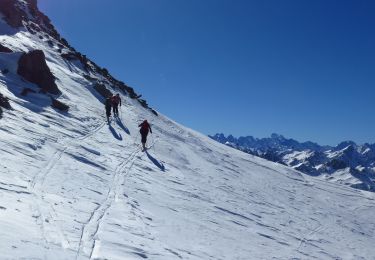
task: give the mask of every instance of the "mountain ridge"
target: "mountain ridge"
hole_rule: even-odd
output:
[[[4,19],[10,27],[7,31],[11,31],[15,32],[20,29],[25,30],[31,34],[36,36],[56,50],[67,63],[75,62],[80,63],[83,69],[82,76],[89,80],[95,89],[102,95],[107,96],[114,91],[120,91],[139,102],[144,107],[148,109],[157,116],[156,111],[149,107],[146,100],[142,99],[134,90],[134,89],[123,82],[113,77],[106,68],[101,67],[71,46],[66,39],[59,34],[48,17],[39,10],[37,6],[37,0],[4,0],[0,8],[0,13],[4,14]],[[2,49],[10,51],[25,52],[24,48],[16,48],[5,41],[0,44]],[[100,77],[94,76],[92,75],[99,75]]]
[[[341,183],[344,183],[352,187],[375,192],[375,144],[371,144],[367,143],[359,145],[352,141],[344,141],[335,146],[323,146],[309,141],[305,142],[299,142],[293,139],[289,139],[277,134],[273,134],[268,138],[255,138],[251,136],[241,137],[237,138],[231,135],[226,136],[221,133],[209,137],[219,142],[240,150],[247,153],[251,154],[292,167],[304,173],[315,176],[324,176],[328,179],[334,179]]]

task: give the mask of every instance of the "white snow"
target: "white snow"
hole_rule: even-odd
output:
[[[366,148],[362,153],[364,155],[370,152],[372,150],[370,148]]]
[[[36,94],[25,97],[18,95],[27,84],[14,73],[0,76],[0,92],[9,97],[14,110],[5,112],[0,127],[0,250],[2,259],[258,259],[375,259],[375,218],[375,202],[373,194],[304,175],[290,168],[249,155],[220,144],[201,134],[180,125],[162,115],[158,117],[140,107],[139,103],[122,95],[121,120],[105,124],[103,104],[93,93],[89,82],[83,78],[80,67],[62,60],[58,53],[41,40],[25,32],[0,36],[0,42],[6,41],[9,46],[19,50],[38,48],[46,53],[49,67],[57,78],[57,85],[63,93],[60,99],[71,107],[69,113],[62,114],[49,107],[49,99]],[[149,138],[147,153],[141,151],[138,124],[144,119],[151,121],[153,133]]]
[[[295,160],[303,161],[310,156],[311,156],[312,151],[295,151],[284,156],[283,157],[283,158],[288,165],[292,164]]]

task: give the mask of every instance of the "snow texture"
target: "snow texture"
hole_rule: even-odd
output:
[[[161,115],[157,117],[134,100],[122,95],[123,103],[120,116],[108,125],[105,120],[103,100],[94,93],[91,83],[84,78],[82,68],[61,58],[58,52],[41,39],[24,31],[5,35],[10,29],[0,25],[0,41],[16,51],[42,49],[59,88],[63,93],[59,99],[70,106],[69,113],[60,113],[50,107],[50,100],[42,94],[33,93],[23,97],[19,94],[24,87],[34,86],[22,80],[12,69],[6,75],[0,74],[0,92],[9,98],[14,110],[6,112],[0,122],[0,245],[1,259],[253,259],[375,259],[375,217],[375,194],[312,178],[288,167],[246,154],[216,142]],[[144,119],[149,119],[154,133],[149,136],[146,152],[142,153],[138,125]],[[7,62],[1,59],[0,66],[9,66]]]

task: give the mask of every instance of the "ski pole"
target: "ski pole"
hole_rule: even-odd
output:
[[[120,106],[120,116],[121,122],[123,122],[122,111],[122,106]]]

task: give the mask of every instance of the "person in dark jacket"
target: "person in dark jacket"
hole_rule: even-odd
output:
[[[119,95],[120,94],[116,94],[116,95],[112,97],[112,103],[114,116],[117,116],[118,118],[118,106],[121,105],[119,106],[123,105],[121,103],[121,99]]]
[[[112,101],[112,96],[108,97],[107,97],[105,101],[105,108],[106,112],[107,120],[109,123],[109,119],[111,115]]]
[[[140,133],[142,138],[141,143],[142,141],[143,150],[146,150],[146,146],[145,145],[147,141],[147,136],[150,131],[152,134],[152,130],[150,125],[147,120],[145,120],[139,125],[140,129]]]

